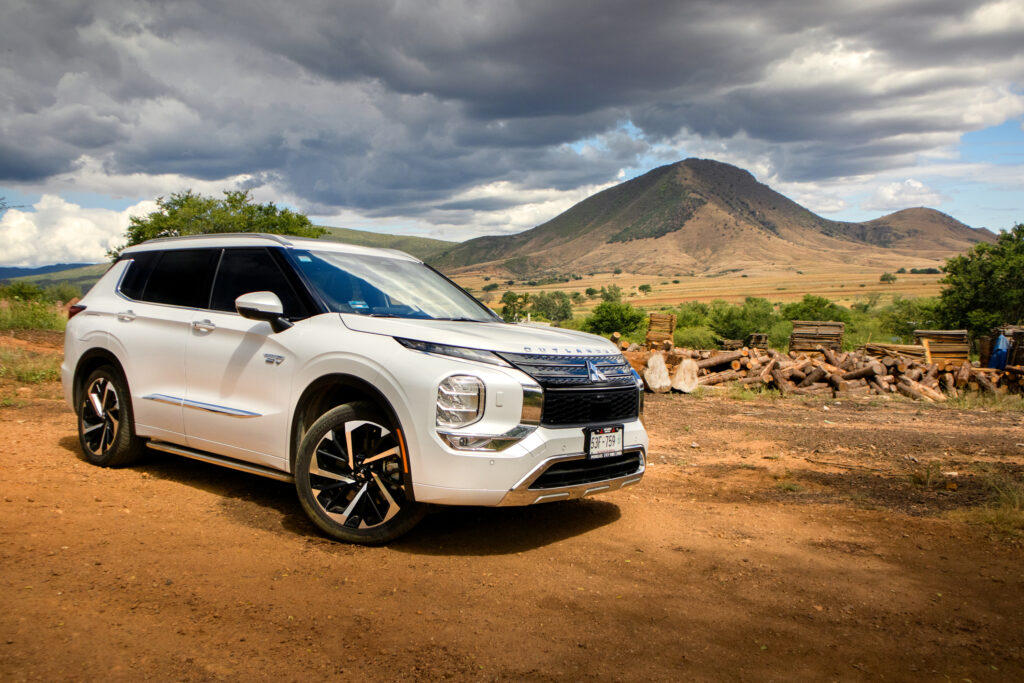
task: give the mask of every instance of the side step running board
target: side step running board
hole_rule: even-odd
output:
[[[254,464],[247,463],[165,442],[150,440],[147,445],[153,449],[245,472],[293,484],[294,479],[291,474],[278,470]]]

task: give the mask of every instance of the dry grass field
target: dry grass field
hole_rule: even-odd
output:
[[[598,273],[565,283],[529,286],[518,280],[512,285],[506,284],[507,279],[483,271],[458,275],[454,279],[487,303],[496,307],[504,291],[512,290],[519,294],[561,290],[570,293],[616,285],[622,288],[625,300],[636,306],[655,308],[691,301],[707,302],[718,299],[740,304],[747,296],[762,297],[774,302],[787,302],[799,300],[806,294],[824,296],[846,307],[875,293],[881,295],[880,303],[888,302],[895,296],[909,297],[936,296],[940,290],[941,274],[899,274],[895,283],[888,284],[878,281],[883,271],[859,266],[839,267],[831,265],[801,269],[712,275],[690,275],[687,271],[667,272],[660,275]],[[578,313],[587,311],[601,301],[593,299],[573,309]],[[498,282],[499,288],[492,292],[482,292],[483,286]],[[637,288],[646,283],[652,286],[651,294],[640,293]]]

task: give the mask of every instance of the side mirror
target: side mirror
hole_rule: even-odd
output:
[[[244,294],[235,299],[235,307],[238,313],[244,318],[269,322],[273,331],[277,333],[292,327],[292,323],[283,317],[283,306],[277,295],[268,291],[259,291]]]

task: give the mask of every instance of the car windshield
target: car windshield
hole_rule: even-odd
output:
[[[292,252],[298,267],[331,311],[385,317],[492,322],[501,320],[495,314],[442,276],[423,264],[399,258],[325,251],[304,251],[296,250]]]

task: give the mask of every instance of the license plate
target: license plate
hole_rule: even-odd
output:
[[[611,457],[623,454],[623,426],[614,426],[612,427],[595,428],[587,430],[586,435],[587,456],[593,459]]]

